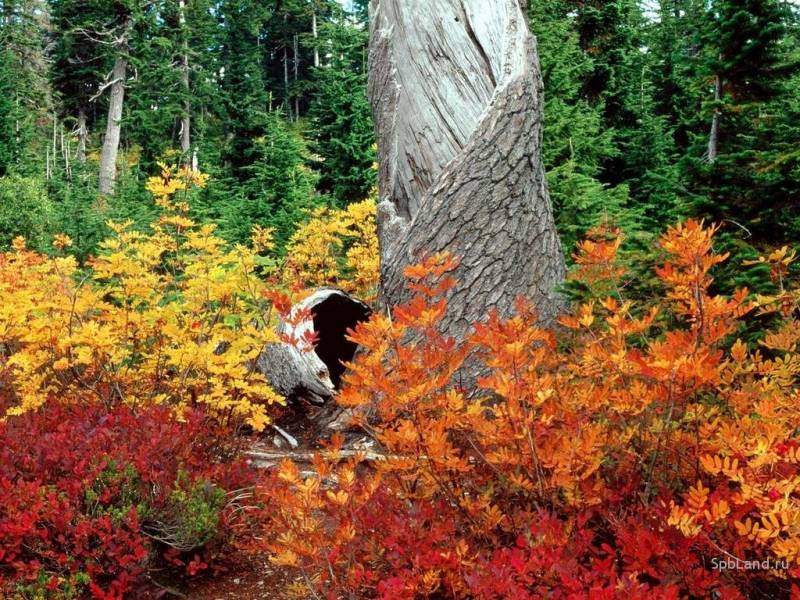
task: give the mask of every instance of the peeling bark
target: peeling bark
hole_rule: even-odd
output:
[[[76,152],[76,157],[79,162],[85,163],[86,159],[86,151],[88,135],[87,118],[85,110],[81,108],[78,115],[77,128],[78,144]]]
[[[544,321],[551,320],[561,305],[553,290],[564,278],[565,264],[555,226],[541,158],[542,116],[542,84],[536,47],[519,0],[371,0],[369,90],[379,147],[379,234],[381,250],[381,301],[390,308],[406,300],[403,268],[429,254],[447,250],[461,258],[455,276],[459,283],[450,295],[444,334],[462,336],[493,308],[508,316],[518,295],[534,303]]]
[[[719,102],[721,98],[721,93],[722,83],[719,75],[715,75],[714,82],[714,99],[715,105],[712,117],[711,129],[710,130],[707,151],[707,159],[709,163],[715,163],[718,154],[719,132],[720,117]]]
[[[318,44],[318,37],[319,39],[318,30],[317,17],[316,10],[312,10],[312,34],[314,41],[313,67],[318,68],[320,65],[320,56]]]

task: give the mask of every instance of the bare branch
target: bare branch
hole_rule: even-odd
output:
[[[89,103],[93,102],[101,96],[105,91],[107,89],[115,84],[115,83],[124,82],[121,78],[117,78],[113,80],[108,81],[101,86],[96,94],[90,98]]]

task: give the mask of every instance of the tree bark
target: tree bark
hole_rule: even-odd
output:
[[[312,34],[314,41],[313,66],[317,69],[320,65],[320,58],[318,42],[319,35],[318,30],[317,17],[316,10],[312,10]]]
[[[519,0],[371,0],[369,90],[379,147],[379,233],[381,253],[381,301],[389,308],[407,299],[403,268],[429,254],[448,250],[461,259],[454,275],[459,282],[449,297],[450,309],[442,328],[447,335],[462,336],[492,309],[509,316],[519,295],[535,305],[543,321],[551,321],[561,306],[554,289],[564,278],[565,264],[554,222],[541,156],[542,122],[542,83],[536,47]]]
[[[294,79],[295,87],[297,84],[299,73],[299,44],[298,35],[295,33],[293,40],[293,57]],[[300,112],[300,98],[295,89],[295,118],[299,120]]]
[[[116,165],[120,141],[122,115],[128,64],[127,55],[127,33],[128,24],[126,23],[123,28],[117,50],[117,54],[111,76],[109,104],[106,130],[101,153],[99,176],[99,192],[104,195],[113,195],[116,179]]]
[[[179,0],[179,16],[180,34],[182,38],[181,75],[181,80],[184,91],[185,97],[183,104],[183,112],[181,120],[181,150],[185,163],[194,167],[194,160],[190,154],[191,150],[191,125],[190,74],[189,53],[187,35],[185,9],[185,0]]]
[[[289,96],[289,77],[288,54],[288,47],[284,44],[283,53],[284,81],[284,90],[285,102],[288,116],[291,121],[291,106]]]
[[[283,71],[284,79],[284,99],[286,110],[289,120],[292,120],[292,110],[289,91],[289,67],[288,48],[288,44],[285,42],[283,46]],[[284,13],[284,28],[288,20],[288,13]]]
[[[721,98],[721,91],[722,83],[719,75],[715,75],[714,80],[714,98],[715,104],[712,119],[711,129],[709,134],[709,138],[707,152],[707,159],[709,163],[715,163],[718,153],[720,113],[718,104]]]

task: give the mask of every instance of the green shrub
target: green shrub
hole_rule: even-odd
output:
[[[43,182],[38,178],[10,175],[5,177],[0,177],[0,250],[8,249],[15,237],[21,236],[25,238],[29,246],[36,249],[44,249],[53,231],[54,207],[48,196]]]
[[[180,471],[175,485],[166,504],[152,520],[151,528],[154,532],[154,537],[168,546],[182,552],[192,552],[204,547],[218,537],[220,530],[220,519],[226,503],[226,492],[207,479],[191,479],[187,473]]]

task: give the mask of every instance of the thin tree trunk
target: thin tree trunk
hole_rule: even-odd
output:
[[[78,144],[76,154],[77,160],[83,164],[86,160],[86,151],[88,134],[87,121],[87,116],[84,108],[79,108],[77,128]]]
[[[283,52],[284,78],[284,90],[285,102],[289,118],[291,121],[291,106],[289,98],[289,78],[288,55],[288,49],[286,45],[284,45]]]
[[[291,121],[291,113],[292,111],[289,96],[289,70],[288,47],[287,43],[284,42],[283,47],[283,57],[284,79],[284,101],[289,118]],[[284,14],[284,28],[285,30],[288,19],[288,14]]]
[[[58,139],[57,141],[58,121],[57,116],[54,112],[53,117],[52,144],[53,169],[55,172],[58,162]]]
[[[70,161],[70,152],[71,154],[70,140],[68,136],[66,138],[66,147],[65,144],[65,138],[63,128],[61,133],[62,139],[62,150],[64,157],[65,167],[65,171],[67,179],[71,181],[72,179],[72,169]]]
[[[123,47],[119,51],[112,70],[107,125],[101,153],[99,177],[99,192],[104,195],[113,195],[116,181],[116,166],[121,134],[121,124],[128,62],[125,56],[127,48]],[[127,45],[124,41],[123,46]]]
[[[709,163],[714,163],[718,154],[720,111],[718,105],[721,98],[721,79],[719,75],[715,75],[714,82],[714,98],[715,104],[712,118],[712,122],[709,137],[707,153],[707,159]]]
[[[312,13],[312,33],[314,41],[314,45],[313,64],[316,69],[320,66],[320,58],[318,45],[318,41],[319,37],[318,30],[317,18],[316,9]]]
[[[294,74],[294,82],[295,86],[297,85],[299,70],[299,52],[298,35],[295,33],[293,42]],[[299,119],[300,107],[300,100],[299,95],[295,95],[295,117]]]
[[[181,123],[181,149],[184,159],[188,164],[196,162],[191,156],[191,122],[190,75],[189,52],[186,26],[185,7],[185,0],[179,0],[179,22],[182,39],[182,56],[181,75],[182,85],[184,89],[185,97],[183,104],[183,113]]]
[[[554,290],[566,274],[564,259],[555,226],[541,155],[542,131],[542,83],[535,40],[528,30],[525,13],[519,0],[371,0],[369,90],[379,147],[379,235],[381,250],[381,300],[389,309],[408,298],[403,272],[405,266],[433,253],[448,251],[461,258],[454,275],[459,282],[449,296],[449,310],[442,327],[447,335],[462,336],[494,308],[504,317],[512,313],[515,299],[522,295],[536,307],[543,321],[550,321],[562,306]]]

